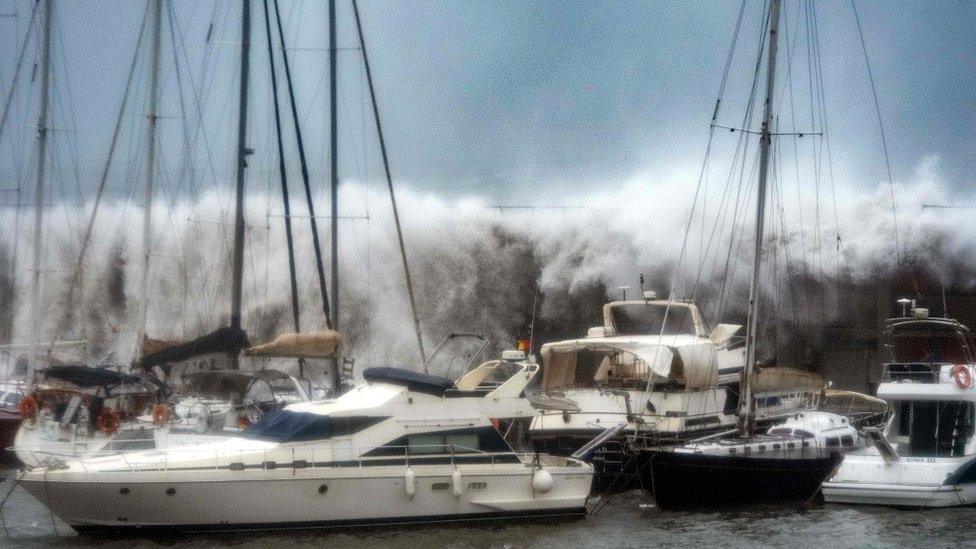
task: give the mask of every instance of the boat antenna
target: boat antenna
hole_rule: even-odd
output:
[[[367,80],[384,169],[391,201],[392,209],[406,284],[418,346],[422,362],[426,363],[426,358],[417,306],[405,248],[403,233],[401,226],[388,159],[374,87],[360,17],[357,0],[352,0],[353,9],[363,62]]]
[[[43,221],[43,203],[45,188],[45,168],[46,164],[49,100],[51,49],[52,0],[45,0],[42,42],[40,101],[37,132],[38,146],[38,163],[34,194],[34,228],[32,258],[32,279],[30,300],[31,322],[31,337],[29,346],[28,379],[32,379],[37,369],[37,354],[40,337],[40,288],[41,268],[40,270]]]
[[[747,436],[754,432],[755,420],[752,384],[756,363],[756,336],[758,324],[758,315],[759,283],[762,260],[766,198],[771,148],[771,133],[774,115],[772,105],[774,91],[777,50],[777,40],[781,0],[771,0],[769,19],[769,42],[765,100],[760,139],[760,159],[757,195],[756,227],[753,271],[750,284],[747,321],[746,352],[746,363],[742,371],[740,385],[742,389],[739,407],[739,420],[738,429],[740,435]]]
[[[231,328],[236,331],[241,330],[241,309],[243,276],[243,255],[245,228],[244,210],[245,174],[247,163],[247,156],[253,151],[247,147],[247,116],[250,52],[250,0],[242,0],[241,60],[240,71],[239,106],[237,157],[237,165],[233,262]],[[238,353],[233,353],[231,357],[231,368],[237,368],[239,359]]]
[[[161,41],[161,13],[163,0],[153,0],[153,8],[151,45],[150,92],[149,126],[148,133],[146,178],[144,202],[143,239],[143,250],[137,338],[136,356],[141,358],[144,353],[144,345],[147,331],[148,291],[152,229],[152,207],[154,191],[159,91],[159,72]]]

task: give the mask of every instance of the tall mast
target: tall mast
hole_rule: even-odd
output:
[[[249,151],[246,143],[248,89],[250,38],[250,0],[242,0],[242,22],[239,109],[235,217],[232,293],[231,327],[236,330],[241,329],[241,315],[244,233],[245,233],[244,202],[245,173]],[[237,367],[237,357],[236,353],[232,357],[232,366]]]
[[[752,433],[754,428],[754,408],[752,383],[756,360],[757,318],[758,314],[759,282],[762,259],[766,199],[771,143],[771,135],[773,119],[773,100],[777,51],[777,40],[780,11],[780,0],[771,0],[769,16],[769,36],[767,72],[764,111],[761,128],[759,177],[758,182],[754,261],[749,298],[747,323],[746,360],[740,383],[741,391],[739,407],[739,433],[744,436]]]
[[[45,0],[44,20],[42,40],[43,40],[41,65],[40,108],[38,122],[38,163],[34,195],[34,228],[32,258],[32,277],[30,303],[31,317],[31,337],[29,347],[29,362],[28,375],[32,378],[37,366],[37,352],[41,335],[40,316],[41,248],[42,238],[46,156],[47,152],[48,113],[49,99],[51,48],[52,0]]]
[[[154,193],[155,165],[158,112],[159,88],[159,72],[161,41],[161,13],[163,0],[154,0],[153,11],[153,21],[150,80],[150,100],[147,169],[144,203],[143,249],[138,328],[137,333],[137,356],[142,357],[147,327],[148,291],[152,226],[152,209]]]
[[[339,330],[339,305],[338,252],[338,189],[339,181],[337,169],[338,161],[338,150],[337,131],[338,127],[337,112],[337,48],[336,25],[336,0],[329,0],[329,39],[330,61],[329,69],[330,87],[330,125],[331,217],[331,325],[334,330]]]

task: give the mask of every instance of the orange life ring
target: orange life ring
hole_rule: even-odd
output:
[[[169,406],[162,404],[158,404],[153,407],[152,414],[153,424],[157,426],[162,426],[170,423],[171,413]]]
[[[118,411],[112,408],[104,408],[98,417],[96,423],[99,430],[108,435],[114,434],[119,429],[121,422],[121,416]]]
[[[959,364],[952,369],[951,374],[960,389],[967,389],[973,386],[973,379],[972,374],[967,366],[963,364]]]
[[[31,395],[24,398],[19,405],[20,416],[24,419],[31,419],[35,418],[39,410],[39,404],[37,398]]]

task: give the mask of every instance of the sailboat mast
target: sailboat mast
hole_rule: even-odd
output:
[[[150,100],[147,166],[144,206],[142,271],[139,308],[139,321],[137,333],[137,356],[142,357],[147,328],[148,294],[152,224],[152,206],[154,194],[155,164],[158,113],[159,89],[159,72],[161,41],[161,15],[163,0],[154,0],[153,13],[152,52],[150,76]]]
[[[29,361],[28,376],[32,377],[37,368],[37,354],[41,333],[40,310],[41,256],[46,158],[47,154],[47,144],[51,51],[52,0],[46,0],[44,9],[43,40],[41,65],[40,108],[38,120],[38,162],[34,194],[34,227],[32,257],[32,277],[30,303],[31,319],[31,337],[29,345]]]
[[[337,168],[338,164],[338,151],[337,88],[337,47],[336,24],[336,0],[329,0],[328,12],[329,16],[329,40],[330,62],[329,69],[330,91],[330,125],[331,219],[331,328],[339,331],[339,284],[338,273],[339,269],[338,256],[338,189],[339,181]]]
[[[769,35],[767,72],[764,109],[761,131],[759,176],[757,190],[757,203],[754,262],[750,286],[747,323],[746,360],[741,379],[741,391],[739,407],[739,431],[741,435],[747,435],[753,432],[755,420],[755,406],[752,385],[756,361],[756,350],[759,285],[762,257],[767,188],[771,147],[771,134],[773,119],[773,100],[777,51],[778,26],[780,15],[780,0],[771,0],[769,15]]]
[[[245,173],[249,151],[246,144],[248,90],[249,76],[250,28],[250,0],[242,0],[242,20],[238,131],[236,192],[232,290],[231,328],[238,331],[241,327],[241,315],[244,238],[245,229],[244,210],[244,197]],[[237,367],[237,357],[236,353],[232,357],[232,366]]]

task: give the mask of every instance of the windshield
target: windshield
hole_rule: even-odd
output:
[[[281,443],[288,442],[301,442],[326,439],[336,436],[344,436],[354,434],[387,418],[381,417],[333,417],[325,415],[285,410],[265,414],[257,423],[240,432],[240,437]]]
[[[629,304],[625,305],[614,305],[610,310],[616,335],[658,335],[662,333],[662,325],[667,305],[661,304]],[[690,307],[672,304],[667,313],[667,321],[665,326],[664,335],[696,335]]]
[[[969,361],[964,337],[957,332],[941,329],[916,329],[899,331],[893,336],[893,343],[894,363],[926,363],[949,364],[965,363]]]

